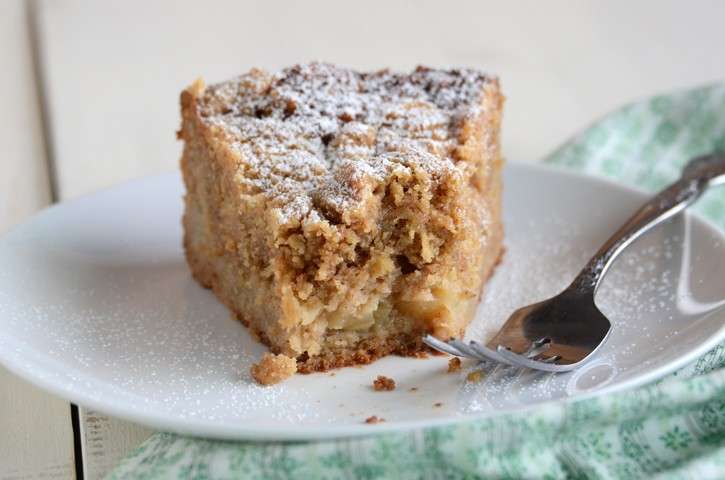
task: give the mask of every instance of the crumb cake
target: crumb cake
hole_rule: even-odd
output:
[[[181,164],[185,185],[184,248],[194,278],[215,293],[272,352],[296,361],[296,370],[303,373],[368,362],[388,354],[415,355],[427,350],[420,338],[428,332],[440,338],[462,336],[475,311],[484,284],[502,254],[500,124],[503,99],[497,79],[469,69],[438,70],[420,67],[407,75],[384,70],[365,74],[328,64],[312,63],[270,73],[256,69],[229,81],[207,86],[199,79],[181,94],[182,127],[177,136],[185,142]],[[292,374],[290,363],[276,358],[268,364]]]

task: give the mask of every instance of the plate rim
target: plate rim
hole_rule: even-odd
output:
[[[104,402],[61,382],[56,382],[36,373],[33,367],[39,367],[40,361],[23,362],[20,355],[13,354],[13,337],[0,340],[0,364],[15,375],[43,390],[83,407],[159,430],[200,437],[234,440],[290,441],[321,440],[358,437],[428,428],[451,426],[484,420],[489,418],[558,406],[562,408],[572,403],[634,388],[654,381],[688,364],[714,347],[725,338],[725,321],[717,333],[677,358],[631,378],[565,398],[548,400],[543,402],[463,415],[415,420],[403,420],[377,424],[373,430],[369,426],[354,424],[317,426],[313,428],[306,426],[277,426],[251,427],[240,424],[211,424],[204,420],[189,417],[183,418],[162,412],[149,413],[124,406],[120,403]],[[163,178],[179,177],[179,171],[175,171],[140,177],[88,193],[67,201],[58,203],[37,212],[3,234],[0,238],[0,249],[17,232],[57,210],[73,204],[83,202],[98,195],[145,181],[159,181]],[[652,194],[643,189],[619,183],[607,177],[569,170],[556,165],[522,162],[507,162],[506,168],[540,171],[568,176],[576,181],[591,182],[639,196],[644,200]],[[704,226],[710,235],[725,241],[725,234],[711,221],[697,212],[686,210],[685,215]],[[723,315],[722,311],[716,310],[710,314]]]

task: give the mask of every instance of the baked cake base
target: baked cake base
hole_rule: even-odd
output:
[[[382,338],[371,335],[360,339],[357,343],[338,349],[328,349],[315,356],[310,356],[306,353],[297,356],[297,373],[304,374],[329,370],[348,366],[368,364],[378,359],[391,354],[409,357],[418,357],[430,353],[438,355],[438,351],[430,348],[422,342],[422,337],[431,332],[424,330],[417,330],[410,333],[400,333]],[[190,248],[185,248],[187,260],[193,276],[201,286],[213,290],[217,297],[249,331],[257,339],[269,347],[274,352],[278,351],[262,329],[254,325],[241,309],[236,305],[235,298],[226,291],[221,283],[215,280],[215,273],[208,263],[196,257]],[[505,253],[502,243],[504,233],[500,229],[500,233],[492,244],[492,251],[487,253],[496,260],[485,266],[485,284],[502,260]],[[474,311],[480,301],[480,297],[472,305]],[[463,337],[465,332],[461,331],[458,337]]]

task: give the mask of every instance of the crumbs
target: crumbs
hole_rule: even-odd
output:
[[[448,366],[448,373],[458,372],[461,368],[461,362],[460,358],[456,357],[449,359]]]
[[[368,424],[376,424],[385,422],[385,419],[374,415],[365,419],[365,423]]]
[[[265,353],[259,363],[252,365],[250,372],[253,378],[261,385],[270,385],[278,383],[292,376],[297,370],[297,364],[295,359],[284,355],[277,355],[269,353]]]
[[[396,385],[394,379],[381,375],[379,375],[373,382],[373,387],[375,391],[390,391],[394,390]]]
[[[480,370],[476,370],[469,373],[466,378],[468,382],[478,382],[483,378],[483,374]]]

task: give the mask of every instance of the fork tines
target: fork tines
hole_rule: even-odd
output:
[[[481,362],[493,362],[521,368],[530,368],[552,372],[561,372],[571,370],[570,365],[559,365],[554,363],[561,358],[557,356],[544,357],[543,355],[550,346],[550,342],[547,338],[532,343],[528,350],[522,354],[518,354],[505,347],[501,346],[494,350],[473,340],[467,344],[458,339],[452,338],[446,342],[440,340],[430,335],[426,335],[423,339],[424,343],[432,348],[451,355],[472,359]]]

